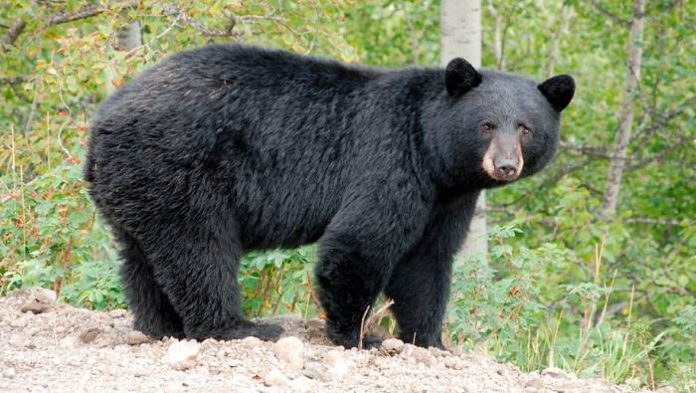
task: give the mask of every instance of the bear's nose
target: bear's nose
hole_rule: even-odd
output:
[[[505,179],[511,179],[515,177],[517,170],[517,164],[512,160],[504,159],[495,163],[495,169],[496,173],[500,178]]]

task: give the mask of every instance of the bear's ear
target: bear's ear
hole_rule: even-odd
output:
[[[482,80],[481,76],[469,62],[461,58],[455,58],[448,63],[445,72],[445,83],[448,94],[453,97],[457,97],[463,95],[480,84]]]
[[[573,78],[568,75],[558,75],[547,80],[538,86],[538,88],[546,98],[553,108],[558,112],[560,112],[568,106],[574,96],[575,88],[575,83]]]

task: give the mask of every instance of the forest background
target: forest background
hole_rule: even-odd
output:
[[[487,194],[488,255],[482,258],[458,256],[446,330],[449,345],[480,349],[529,371],[554,365],[578,374],[655,388],[669,383],[683,391],[696,392],[696,129],[694,122],[696,98],[695,0],[637,0],[631,1],[483,0],[482,5],[482,66],[525,75],[540,81],[556,73],[573,74],[578,84],[575,100],[564,113],[560,151],[549,168],[537,176]],[[118,258],[108,233],[89,200],[81,172],[90,118],[104,98],[139,72],[171,53],[209,43],[239,41],[380,67],[432,67],[440,62],[440,1],[347,0],[153,1],[11,0],[0,5],[0,287],[1,293],[36,285],[54,289],[64,302],[95,309],[126,307],[118,278]],[[241,279],[248,316],[299,313],[309,318],[320,312],[312,290],[315,249],[311,247],[245,254]],[[381,325],[393,332],[394,321],[386,316]]]

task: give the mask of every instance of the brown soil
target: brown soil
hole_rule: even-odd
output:
[[[598,380],[584,380],[556,369],[548,369],[541,372],[524,373],[512,365],[500,364],[481,353],[455,353],[417,348],[391,339],[380,349],[368,351],[349,350],[329,345],[322,333],[320,321],[306,322],[294,317],[279,318],[275,322],[284,324],[288,335],[301,339],[286,338],[278,343],[262,342],[252,338],[230,341],[206,340],[200,343],[167,339],[153,341],[131,329],[131,316],[124,310],[97,312],[55,303],[55,293],[39,289],[18,291],[0,300],[0,392],[177,392],[181,391],[230,392],[569,392],[635,392],[626,386],[614,386]],[[663,393],[674,391],[663,388]]]

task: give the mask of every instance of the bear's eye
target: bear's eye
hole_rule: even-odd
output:
[[[494,130],[495,129],[495,125],[489,122],[488,122],[481,124],[481,130],[484,132],[489,132]]]
[[[529,135],[531,132],[528,127],[524,125],[520,125],[520,127],[522,135]]]

